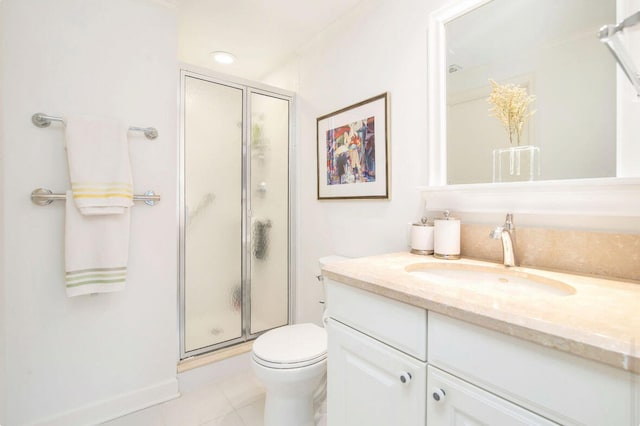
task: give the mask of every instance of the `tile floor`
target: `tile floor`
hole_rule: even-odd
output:
[[[227,378],[218,380],[189,391],[182,393],[181,397],[101,424],[105,426],[263,426],[263,418],[265,394],[264,389],[251,370]],[[323,415],[319,420],[319,426],[326,426],[326,401],[320,409]]]
[[[265,394],[264,389],[250,370],[235,376],[217,381],[183,393],[181,397],[116,419],[102,424],[104,426],[251,426],[262,426]]]

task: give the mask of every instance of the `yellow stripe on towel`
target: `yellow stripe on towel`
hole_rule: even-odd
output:
[[[131,199],[133,198],[133,194],[116,193],[111,193],[113,194],[80,194],[76,195],[74,194],[73,198],[75,199],[88,198],[124,198]]]
[[[133,194],[132,185],[122,182],[90,183],[86,183],[72,182],[73,199],[90,198],[118,198],[133,199]]]

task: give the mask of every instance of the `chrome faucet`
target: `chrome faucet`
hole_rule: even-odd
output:
[[[489,235],[491,239],[501,239],[503,250],[503,264],[506,266],[518,266],[519,262],[516,253],[516,242],[515,227],[513,223],[513,214],[509,212],[506,216],[505,223],[501,226],[496,227]]]

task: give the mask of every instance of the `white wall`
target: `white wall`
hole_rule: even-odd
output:
[[[6,325],[5,310],[4,306],[6,298],[4,292],[5,282],[4,275],[4,244],[0,243],[0,424],[6,424],[6,343],[5,339],[6,333],[5,327]],[[3,91],[3,83],[4,37],[4,32],[1,30],[4,26],[2,18],[3,14],[3,4],[0,2],[0,95]],[[4,136],[1,130],[0,131],[0,200],[4,199],[4,160]],[[4,241],[4,230],[5,226],[4,215],[4,209],[0,204],[0,242]],[[3,102],[0,102],[0,129],[4,127],[4,107]]]
[[[296,321],[320,321],[321,306],[317,302],[321,297],[321,290],[314,277],[318,274],[318,257],[337,254],[355,257],[402,250],[407,248],[407,223],[417,220],[420,210],[418,186],[426,183],[427,146],[426,141],[426,75],[427,19],[429,12],[442,5],[444,1],[404,0],[400,2],[372,0],[363,2],[349,14],[326,30],[300,52],[297,58],[266,79],[267,83],[297,92],[298,226],[298,272]],[[316,185],[316,118],[384,92],[390,92],[390,150],[391,200],[317,200]]]
[[[157,2],[136,0],[6,0],[0,3],[0,37],[5,43],[0,62],[3,66],[0,97],[4,165],[2,183],[4,290],[1,300],[6,329],[6,363],[1,381],[6,381],[6,411],[0,422],[9,426],[36,423],[73,425],[90,424],[176,396],[176,281],[177,277],[176,222],[176,87],[177,79],[175,10]],[[163,196],[158,206],[135,205],[132,214],[128,285],[124,292],[72,298],[65,297],[63,265],[64,204],[59,202],[43,208],[30,203],[29,194],[36,187],[45,186],[59,193],[69,187],[62,128],[58,123],[46,129],[35,128],[29,120],[35,111],[58,115],[77,113],[118,117],[131,125],[156,126],[161,137],[151,143],[137,133],[129,138],[135,191],[139,193],[151,188]]]

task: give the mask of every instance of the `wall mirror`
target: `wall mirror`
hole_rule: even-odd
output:
[[[459,0],[431,14],[429,25],[428,67],[429,81],[429,188],[480,188],[485,190],[519,192],[548,183],[557,188],[577,184],[582,188],[597,182],[615,185],[640,175],[640,152],[620,130],[620,93],[623,89],[615,60],[596,36],[603,25],[617,22],[616,0]],[[520,145],[510,143],[508,133],[497,118],[490,116],[488,98],[491,91],[490,79],[501,85],[514,84],[536,97],[529,107],[536,112],[524,125]]]

